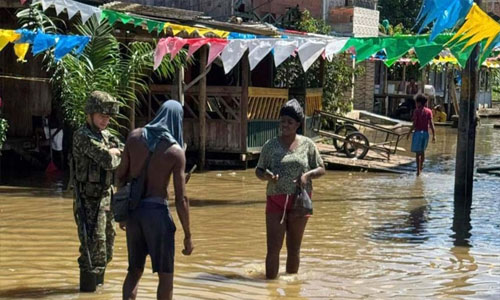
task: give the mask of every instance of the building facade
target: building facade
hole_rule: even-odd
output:
[[[483,0],[482,3],[482,7],[485,9],[487,13],[491,13],[499,17],[500,17],[500,0]]]

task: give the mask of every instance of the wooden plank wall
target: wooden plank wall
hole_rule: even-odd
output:
[[[9,126],[8,137],[30,137],[33,133],[32,116],[48,116],[51,112],[51,89],[47,74],[43,70],[43,65],[40,58],[34,59],[31,54],[31,48],[26,57],[27,62],[21,63],[16,61],[17,57],[15,56],[12,44],[8,44],[0,53],[0,94],[3,104],[3,116],[9,121]],[[16,29],[17,25],[15,17],[15,9],[0,8],[0,28],[7,29],[7,28]]]
[[[206,119],[206,131],[207,135],[206,142],[206,150],[210,152],[219,152],[240,153],[240,131],[241,125],[239,121],[228,121],[217,119]],[[199,149],[199,121],[194,119],[184,119],[184,140],[188,147],[188,151]]]

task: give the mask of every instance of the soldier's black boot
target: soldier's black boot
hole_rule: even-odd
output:
[[[96,283],[96,274],[90,272],[84,271],[80,271],[80,291],[83,292],[95,292],[97,284]]]
[[[104,283],[105,270],[103,270],[103,271],[97,274],[96,277],[96,284],[99,285],[103,285]]]

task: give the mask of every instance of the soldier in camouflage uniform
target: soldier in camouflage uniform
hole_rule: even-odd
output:
[[[74,185],[75,189],[74,213],[80,240],[80,256],[78,260],[80,268],[80,291],[91,292],[96,291],[96,286],[103,283],[106,265],[112,260],[115,232],[115,223],[111,209],[112,186],[114,175],[114,170],[118,167],[123,144],[106,129],[111,116],[118,113],[119,103],[107,93],[96,91],[88,98],[85,109],[87,116],[87,123],[76,131],[73,138]]]

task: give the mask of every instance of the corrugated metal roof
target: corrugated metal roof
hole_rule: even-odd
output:
[[[161,6],[152,6],[133,3],[127,3],[116,1],[104,4],[100,8],[113,10],[132,14],[156,20],[167,21],[193,26],[199,26],[234,32],[248,33],[252,34],[268,36],[275,36],[280,34],[276,27],[269,24],[259,23],[254,23],[256,22],[239,24],[212,20],[210,16],[204,16],[204,12],[186,10]]]

